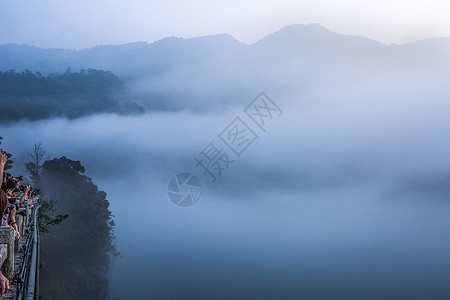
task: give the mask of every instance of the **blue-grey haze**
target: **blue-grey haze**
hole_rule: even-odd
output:
[[[122,60],[113,61],[110,68],[124,78],[131,88],[150,109],[157,94],[180,106],[175,109],[160,108],[140,116],[97,115],[74,120],[55,119],[0,126],[6,149],[16,156],[16,172],[24,172],[19,163],[25,161],[34,140],[40,140],[52,156],[65,155],[84,164],[88,175],[107,193],[116,222],[117,243],[122,257],[115,259],[111,274],[111,296],[125,299],[448,299],[450,293],[450,118],[448,40],[432,40],[396,47],[383,45],[363,38],[334,35],[316,26],[302,28],[290,27],[251,46],[235,44],[236,52],[219,51],[219,42],[234,43],[228,36],[210,37],[210,52],[205,40],[163,40],[167,48],[145,45],[123,45]],[[216,183],[211,183],[192,159],[228,125],[262,89],[284,109],[284,115],[271,123],[266,133],[258,131],[259,137]],[[166,197],[167,183],[174,174],[185,171],[195,173],[205,185],[202,197],[195,206],[185,209],[176,208]],[[132,69],[140,65],[139,57],[131,55],[130,48],[149,47],[144,53],[159,51],[154,62],[155,68]],[[58,59],[60,70],[67,68],[67,61]],[[85,50],[93,52],[109,51],[107,47]],[[47,63],[49,73],[59,68]],[[85,61],[73,67],[82,68]]]

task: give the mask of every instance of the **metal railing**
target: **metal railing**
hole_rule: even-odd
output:
[[[31,219],[28,226],[28,230],[29,234],[23,250],[24,250],[24,255],[22,264],[20,268],[20,271],[15,279],[17,283],[17,300],[30,300],[39,299],[39,272],[40,250],[40,244],[39,229],[37,220],[39,205],[33,208]]]

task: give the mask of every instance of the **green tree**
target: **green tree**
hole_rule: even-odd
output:
[[[42,266],[41,287],[41,294],[47,299],[108,299],[108,284],[107,275],[109,268],[111,255],[117,255],[114,237],[114,223],[105,192],[99,190],[93,183],[91,178],[83,174],[85,170],[79,161],[73,161],[63,156],[57,159],[49,160],[43,163],[42,170],[38,184],[44,197],[58,200],[53,206],[60,215],[69,214],[68,218],[58,226],[51,227],[48,234],[43,236],[41,242],[41,262]]]
[[[39,233],[44,234],[49,233],[52,226],[58,225],[64,220],[70,216],[67,214],[63,215],[59,214],[55,216],[56,210],[55,205],[57,201],[53,199],[48,199],[40,196],[40,205],[38,219]]]
[[[39,140],[38,142],[34,141],[34,147],[32,153],[28,153],[29,156],[31,160],[27,163],[25,165],[28,173],[29,173],[31,179],[34,183],[38,183],[39,179],[42,169],[42,165],[44,158],[46,155],[46,151],[43,149],[42,144]]]

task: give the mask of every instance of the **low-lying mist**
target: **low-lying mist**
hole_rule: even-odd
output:
[[[81,51],[59,50],[67,54],[66,60],[48,59],[48,63],[35,62],[33,56],[4,48],[18,54],[17,63],[29,58],[29,66],[48,68],[45,72],[55,72],[69,63],[74,69],[92,67],[110,70],[126,83],[136,102],[148,111],[143,115],[98,114],[70,120],[61,118],[1,125],[0,131],[5,149],[15,157],[14,173],[25,173],[24,163],[35,141],[40,141],[51,157],[65,156],[81,161],[94,183],[107,192],[116,223],[117,244],[122,256],[115,259],[110,276],[112,298],[129,299],[346,299],[447,299],[450,294],[450,238],[450,110],[448,76],[448,40],[425,41],[403,46],[387,46],[363,38],[338,35],[318,26],[291,26],[252,45],[244,45],[225,35],[193,39],[165,39],[155,43],[93,48]],[[168,181],[179,172],[191,172],[202,181],[203,192],[199,202],[189,208],[178,208],[168,200],[167,189]],[[239,115],[259,136],[238,158],[217,136]],[[283,115],[267,121],[267,131],[263,132],[242,111],[263,90],[283,109]],[[234,161],[215,183],[193,159],[212,141]],[[47,55],[52,53],[41,49],[27,49]]]
[[[254,99],[239,99],[239,104],[207,113],[194,113],[190,111],[147,113],[139,116],[97,115],[73,120],[61,119],[19,123],[0,127],[6,150],[14,154],[16,173],[24,173],[23,163],[35,140],[41,141],[48,153],[55,157],[63,156],[82,161],[88,175],[107,193],[116,222],[117,244],[122,257],[115,259],[111,275],[111,295],[123,299],[136,299],[151,296],[155,299],[267,299],[331,298],[338,299],[423,298],[430,295],[437,300],[449,295],[450,261],[450,199],[450,155],[448,90],[441,82],[412,74],[403,77],[362,80],[343,85],[331,82],[295,93],[283,93],[281,88],[270,87],[266,92],[284,111],[283,116],[271,120],[265,133],[249,121],[241,110]],[[181,172],[192,172],[202,181],[203,193],[198,203],[189,208],[177,208],[167,198],[167,185],[172,176]],[[218,135],[237,115],[254,127],[259,137],[239,158],[219,142]],[[192,158],[214,140],[235,161],[214,184]]]

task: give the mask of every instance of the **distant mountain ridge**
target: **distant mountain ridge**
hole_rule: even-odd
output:
[[[424,40],[399,46],[393,45],[389,46],[364,37],[338,34],[330,31],[318,24],[301,25],[297,24],[288,26],[273,33],[250,45],[239,42],[228,34],[222,34],[192,38],[186,38],[168,37],[151,43],[139,42],[121,45],[104,45],[80,50],[62,49],[43,49],[35,46],[11,44],[0,45],[0,70],[5,71],[12,69],[19,71],[29,70],[34,72],[39,70],[42,74],[55,73],[63,73],[69,66],[74,70],[93,68],[108,70],[125,79],[138,77],[156,72],[161,68],[169,68],[176,64],[181,64],[212,57],[222,58],[224,50],[233,55],[246,56],[251,52],[262,53],[268,55],[276,51],[283,54],[288,54],[292,57],[307,54],[314,57],[320,56],[320,58],[347,54],[371,58],[386,54],[396,57],[398,52],[408,52],[407,58],[425,54],[420,50],[435,51],[443,57],[450,52],[450,38],[436,38]]]
[[[62,73],[69,67],[74,70],[91,68],[103,69],[111,71],[122,76],[129,72],[124,69],[135,70],[139,74],[139,70],[143,68],[142,61],[144,59],[153,67],[163,65],[170,67],[169,59],[161,60],[162,56],[167,56],[172,55],[173,63],[179,63],[183,61],[183,58],[190,54],[195,57],[199,50],[213,53],[222,47],[238,47],[242,45],[229,35],[223,33],[222,35],[208,36],[199,38],[187,39],[172,37],[165,38],[150,44],[142,42],[113,46],[109,45],[103,46],[98,46],[81,50],[61,49],[43,49],[33,46],[12,44],[0,45],[0,70],[6,71],[12,69],[18,71],[22,71],[27,69],[31,71],[38,71],[43,74],[54,73]],[[128,60],[123,60],[125,54]]]
[[[346,80],[374,77],[398,72],[398,77],[405,74],[440,73],[444,76],[450,75],[450,38],[435,38],[402,45],[386,45],[364,37],[338,34],[330,31],[318,24],[308,25],[291,25],[277,31],[250,45],[239,42],[228,34],[222,34],[193,38],[168,37],[152,43],[140,42],[121,45],[98,46],[81,50],[59,49],[42,49],[34,46],[9,44],[0,46],[0,71],[7,71],[13,69],[18,72],[26,70],[43,74],[64,73],[69,66],[73,71],[91,68],[110,71],[121,79],[132,91],[138,105],[142,105],[146,110],[177,110],[187,108],[198,110],[222,107],[246,99],[250,99],[261,90],[278,91],[282,94],[295,93],[311,88],[311,83],[317,84]]]

